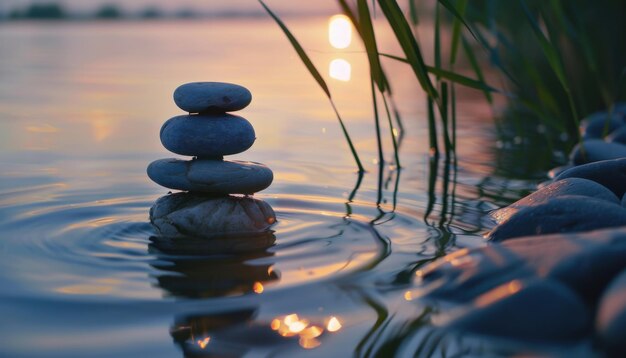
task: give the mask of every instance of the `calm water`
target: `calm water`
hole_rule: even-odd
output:
[[[359,186],[352,159],[329,104],[275,24],[265,19],[194,22],[122,23],[0,24],[0,317],[0,356],[96,357],[100,356],[171,357],[206,353],[221,356],[292,356],[296,354],[319,356],[373,355],[391,348],[409,356],[430,343],[438,353],[437,343],[430,342],[429,308],[412,299],[413,271],[425,262],[457,248],[483,246],[484,213],[516,197],[535,182],[499,178],[491,113],[478,93],[459,91],[459,170],[446,170],[445,161],[439,161],[434,182],[427,152],[425,101],[409,69],[392,62],[386,63],[406,130],[401,147],[401,172],[393,164],[388,130],[383,133],[388,162],[380,176],[365,55],[357,40],[345,50],[332,49],[327,38],[327,19],[288,19],[291,27],[326,76],[331,60],[342,59],[352,67],[348,82],[326,78],[368,170]],[[148,179],[144,170],[151,160],[174,156],[161,147],[158,136],[162,122],[180,113],[170,95],[180,83],[200,80],[227,81],[246,85],[255,96],[251,105],[240,113],[254,124],[258,139],[249,151],[233,157],[265,163],[275,171],[274,185],[258,195],[276,210],[275,244],[267,249],[236,257],[190,255],[161,248],[148,221],[148,210],[157,198],[168,192]],[[311,330],[295,334],[275,325],[286,320],[323,328],[321,336]],[[380,41],[391,53],[396,50],[388,33],[382,32]],[[467,349],[459,342],[448,344],[448,353]]]

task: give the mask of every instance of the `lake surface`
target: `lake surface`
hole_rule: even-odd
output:
[[[415,355],[421,348],[450,354],[468,349],[461,344],[432,341],[428,307],[413,299],[415,270],[435,258],[459,248],[481,246],[489,225],[484,216],[488,211],[514,200],[535,185],[537,180],[511,179],[507,158],[493,130],[492,114],[479,93],[458,88],[458,166],[447,165],[446,160],[429,161],[425,98],[409,68],[390,60],[385,63],[405,129],[400,149],[401,171],[394,164],[389,129],[382,130],[386,161],[380,172],[366,57],[358,40],[342,51],[328,44],[327,18],[286,18],[287,22],[325,76],[368,172],[359,180],[353,160],[329,103],[274,22],[264,18],[183,22],[109,23],[0,23],[0,318],[0,356],[94,357],[239,356],[339,356],[384,354]],[[158,132],[164,120],[183,113],[173,104],[172,91],[182,83],[201,80],[233,82],[247,86],[253,94],[253,104],[239,113],[254,125],[258,139],[250,150],[232,158],[266,163],[276,173],[272,187],[255,195],[272,205],[279,221],[273,228],[275,244],[266,249],[239,256],[191,255],[161,248],[147,214],[155,200],[169,191],[149,181],[144,169],[154,159],[175,157],[161,146]],[[399,53],[388,31],[381,30],[379,43],[390,52]],[[337,81],[327,75],[331,61],[339,59],[341,64]],[[294,323],[308,325],[305,331],[282,326]]]

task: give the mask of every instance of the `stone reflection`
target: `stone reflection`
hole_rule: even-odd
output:
[[[228,235],[221,237],[214,237],[210,239],[188,237],[184,239],[176,239],[161,237],[151,237],[150,251],[160,259],[151,265],[162,271],[156,278],[159,286],[170,295],[185,298],[202,298],[249,294],[261,294],[265,289],[266,284],[279,279],[279,273],[273,270],[272,263],[258,265],[250,262],[255,259],[272,257],[273,253],[266,250],[276,242],[272,231],[255,234]]]

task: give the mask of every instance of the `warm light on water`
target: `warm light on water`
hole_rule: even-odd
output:
[[[332,46],[337,49],[344,49],[350,46],[352,39],[352,25],[349,18],[344,15],[335,15],[329,19],[328,31],[329,41]]]
[[[351,67],[350,63],[343,59],[335,59],[330,62],[329,69],[329,75],[333,78],[342,81],[350,81],[351,77]]]

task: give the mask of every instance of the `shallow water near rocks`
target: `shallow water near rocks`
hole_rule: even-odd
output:
[[[137,356],[170,357],[187,355],[248,356],[308,354],[318,356],[376,355],[392,351],[404,356],[432,352],[441,355],[487,348],[459,340],[443,341],[434,335],[428,315],[433,309],[413,300],[414,270],[435,258],[457,249],[484,245],[482,236],[489,228],[485,214],[533,189],[537,180],[507,178],[508,161],[496,147],[491,114],[478,93],[459,89],[458,167],[441,159],[433,165],[428,156],[425,99],[409,69],[392,62],[386,63],[406,130],[400,149],[401,171],[394,164],[388,132],[384,132],[386,164],[379,168],[365,57],[357,41],[341,52],[327,45],[326,18],[285,19],[321,69],[327,69],[335,58],[350,64],[349,81],[327,80],[368,171],[361,179],[355,172],[354,163],[328,102],[273,22],[263,19],[136,23],[29,23],[0,25],[0,44],[11,51],[0,51],[0,256],[0,314],[2,318],[0,356]],[[240,255],[191,255],[162,248],[148,219],[149,207],[168,191],[149,181],[144,169],[153,159],[177,157],[160,146],[158,129],[169,118],[183,113],[173,104],[172,91],[182,83],[203,80],[227,81],[244,85],[253,93],[252,105],[238,113],[252,122],[258,138],[250,150],[231,158],[264,163],[274,170],[274,185],[255,196],[271,204],[277,215],[271,247]],[[382,31],[380,43],[397,52],[389,33]],[[308,324],[308,330],[284,329],[285,322]]]

